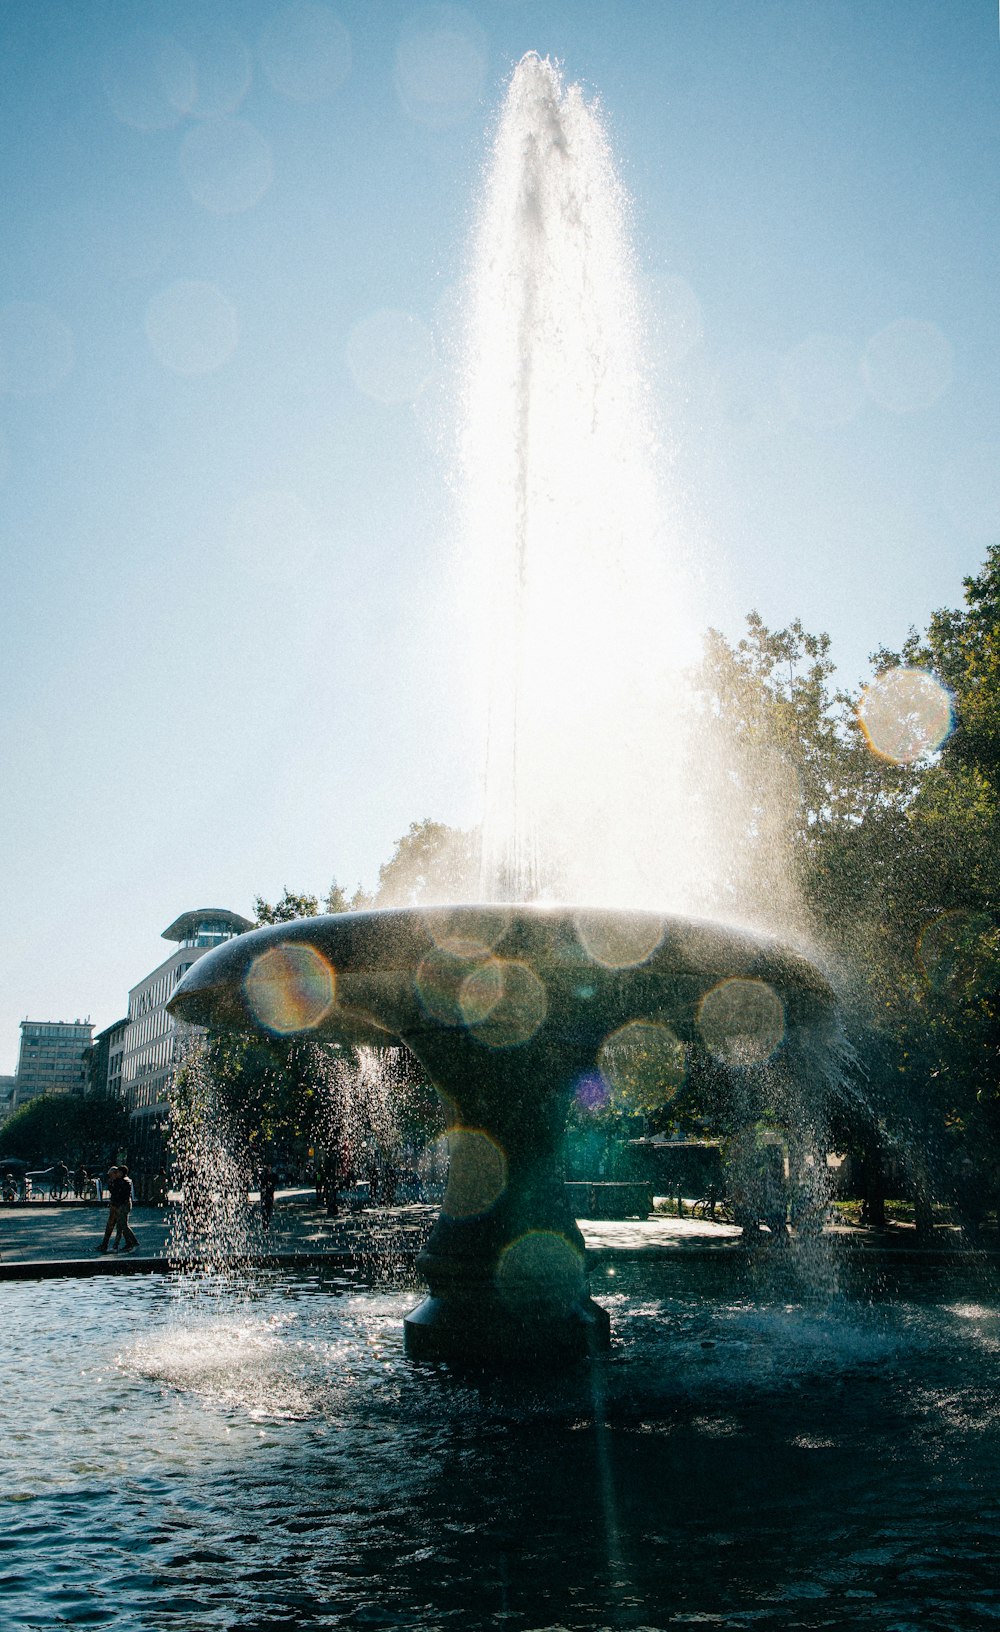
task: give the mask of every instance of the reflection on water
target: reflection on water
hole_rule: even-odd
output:
[[[12,1285],[5,1288],[5,1366],[0,1403],[0,1594],[5,1632],[48,1632],[58,1624],[113,1626],[120,1632],[357,1627],[665,1628],[703,1626],[974,1629],[1000,1620],[997,1564],[1000,1302],[983,1284],[911,1285],[829,1308],[741,1291],[725,1268],[705,1302],[705,1265],[600,1266],[596,1291],[611,1310],[618,1343],[601,1368],[552,1380],[478,1380],[403,1362],[399,1324],[413,1291],[371,1290],[311,1278],[266,1280],[250,1291],[202,1283],[193,1298],[171,1283],[145,1278]]]

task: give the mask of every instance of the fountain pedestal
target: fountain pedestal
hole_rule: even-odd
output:
[[[495,1054],[466,1035],[428,1034],[406,1038],[437,1087],[448,1119],[449,1175],[441,1213],[416,1264],[431,1293],[404,1321],[405,1348],[411,1358],[533,1364],[553,1360],[565,1362],[605,1349],[610,1341],[610,1318],[588,1295],[583,1237],[565,1199],[561,1147],[567,1109],[575,1083],[589,1063],[587,1051],[527,1043],[514,1060]]]

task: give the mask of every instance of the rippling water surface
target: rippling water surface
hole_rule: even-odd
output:
[[[616,1349],[607,1361],[564,1378],[483,1382],[403,1361],[399,1325],[413,1291],[342,1288],[316,1277],[264,1279],[253,1289],[206,1283],[196,1292],[153,1277],[6,1285],[0,1385],[0,1625],[8,1632],[86,1625],[138,1632],[356,1627],[664,1628],[693,1627],[971,1629],[1000,1622],[998,1516],[1000,1301],[978,1283],[896,1286],[891,1296],[818,1306],[735,1285],[728,1271],[708,1290],[702,1267],[676,1266],[600,1275],[597,1290],[616,1322]]]

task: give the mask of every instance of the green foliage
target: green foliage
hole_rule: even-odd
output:
[[[224,1124],[245,1145],[263,1150],[314,1142],[330,1072],[330,1050],[317,1043],[296,1038],[255,1036],[228,1032],[212,1035],[182,1064],[175,1078],[172,1111],[175,1121],[182,1122],[189,1133],[203,1121],[220,1115]]]
[[[896,764],[873,753],[859,723],[860,696],[834,690],[827,637],[809,635],[798,622],[773,632],[751,613],[744,638],[734,645],[712,631],[697,680],[706,720],[726,731],[725,773],[750,791],[748,829],[739,835],[769,893],[778,889],[768,872],[775,836],[807,914],[805,928],[838,979],[863,1089],[856,1106],[838,1112],[837,1141],[862,1153],[886,1142],[907,1160],[918,1184],[957,1195],[963,1162],[989,1170],[1000,1150],[1000,753],[1000,548],[993,548],[981,572],[966,581],[964,608],[936,612],[924,637],[912,632],[900,653],[882,649],[872,657],[873,678],[898,665],[924,668],[945,682],[954,698],[955,730],[939,751],[911,764]],[[692,1070],[687,1085],[658,1119],[691,1130],[708,1120],[720,1131],[725,1111],[710,1074]]]
[[[352,910],[352,903],[348,898],[345,892],[334,878],[331,882],[325,901],[325,911],[329,914],[336,914]]]
[[[316,916],[320,910],[317,896],[306,894],[296,894],[290,891],[286,887],[280,900],[274,906],[259,896],[255,897],[254,907],[257,926],[293,921],[300,918]]]
[[[404,906],[425,903],[474,901],[477,896],[479,884],[479,834],[455,829],[429,819],[411,824],[407,833],[398,841],[392,857],[380,869],[376,899],[379,906]]]
[[[98,1165],[128,1147],[129,1119],[123,1104],[117,1099],[93,1096],[59,1095],[42,1095],[15,1112],[0,1129],[0,1150],[5,1156],[18,1157],[41,1166],[62,1159],[72,1166],[82,1161],[86,1166]]]

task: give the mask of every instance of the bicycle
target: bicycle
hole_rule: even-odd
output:
[[[707,1194],[694,1203],[692,1209],[692,1217],[718,1223],[734,1224],[736,1220],[732,1203],[725,1193],[712,1187]]]

